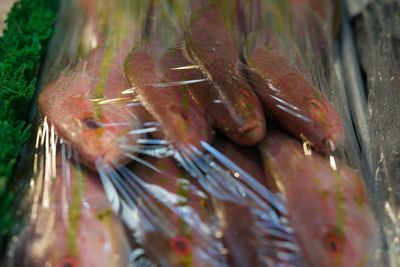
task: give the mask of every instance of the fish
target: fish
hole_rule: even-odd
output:
[[[257,30],[262,24],[261,15],[264,10],[260,0],[254,0],[250,1],[244,0],[234,0],[232,6],[233,28],[237,30],[237,39],[240,40],[241,50],[243,50],[243,40],[247,38],[249,34]]]
[[[70,143],[80,154],[82,162],[91,168],[95,167],[95,161],[101,158],[106,162],[113,160],[122,161],[125,157],[121,146],[128,146],[136,144],[138,139],[143,138],[141,134],[129,134],[133,131],[144,128],[143,124],[150,121],[150,117],[140,104],[134,106],[135,100],[129,95],[122,94],[130,86],[123,71],[123,61],[136,40],[139,23],[132,18],[128,19],[129,24],[125,21],[130,12],[118,13],[118,20],[116,13],[122,8],[126,7],[126,3],[122,1],[115,2],[112,8],[106,5],[111,3],[107,1],[101,1],[95,5],[100,9],[100,6],[109,8],[108,17],[109,21],[114,21],[116,25],[120,24],[123,29],[119,31],[114,31],[109,35],[105,35],[106,29],[102,29],[103,34],[91,40],[98,45],[89,54],[80,56],[76,64],[65,68],[56,78],[41,90],[38,101],[39,108],[42,116],[46,118],[48,123],[54,126],[57,132],[65,141]]]
[[[264,45],[258,47],[251,51],[246,61],[247,65],[246,70],[251,84],[264,106],[266,112],[297,137],[302,140],[307,141],[317,150],[322,152],[331,151],[334,147],[342,144],[344,140],[344,127],[341,119],[338,113],[323,94],[305,78],[305,77],[291,61],[289,57],[280,49],[273,37]]]
[[[258,254],[259,250],[258,242],[259,236],[256,235],[260,233],[254,232],[255,217],[248,206],[235,203],[230,201],[222,202],[220,201],[215,204],[217,212],[223,226],[223,237],[225,241],[228,252],[227,256],[231,266],[239,266],[243,267],[248,266],[260,266],[260,259]],[[259,181],[264,182],[264,176],[261,163],[259,164],[252,158],[250,153],[243,155],[240,150],[231,143],[221,139],[216,141],[214,147]]]
[[[231,266],[261,266],[261,260],[258,254],[260,250],[258,242],[259,237],[254,229],[254,225],[256,221],[255,217],[248,206],[228,201],[224,202],[220,201],[215,204],[215,206],[223,227],[223,236],[228,252],[228,259]],[[247,172],[254,177],[256,177],[258,181],[264,182],[264,176],[262,166],[256,163],[251,157],[247,158],[231,143],[221,139],[216,141],[214,145],[218,150]]]
[[[312,70],[320,76],[321,67],[314,69],[322,61],[328,64],[328,44],[322,28],[314,25],[316,21],[321,20],[320,16],[325,10],[325,6],[312,1],[288,1],[283,5],[268,4],[257,1],[243,1],[237,0],[237,21],[241,18],[240,35],[243,41],[240,68],[246,80],[251,86],[262,103],[267,116],[279,121],[282,125],[300,139],[309,141],[314,148],[321,152],[327,152],[344,142],[344,127],[339,115],[332,105],[319,89],[310,82],[307,74]],[[310,50],[314,51],[310,59],[314,64],[310,71],[303,63],[302,56],[307,57],[308,53],[304,55],[299,53]],[[257,12],[249,12],[249,10],[257,10]]]
[[[155,138],[168,140],[175,149],[180,150],[184,147],[191,145],[200,148],[200,141],[211,142],[214,135],[209,122],[206,118],[205,110],[189,91],[186,82],[175,78],[171,72],[175,72],[166,66],[169,50],[174,48],[176,44],[175,39],[179,39],[180,31],[174,27],[174,23],[171,23],[180,11],[164,13],[170,9],[185,9],[184,3],[178,4],[176,8],[171,6],[165,7],[163,2],[153,2],[152,10],[148,12],[152,18],[147,25],[146,32],[142,37],[142,41],[138,45],[134,46],[126,58],[124,65],[124,72],[130,84],[131,92],[142,102],[144,107],[159,125],[159,130],[150,134]],[[168,21],[165,21],[165,17],[168,17]]]
[[[266,128],[266,124],[261,104],[257,97],[252,90],[243,79],[238,67],[239,59],[239,52],[235,42],[217,6],[211,2],[206,1],[208,4],[201,5],[192,15],[184,39],[185,55],[187,60],[197,66],[212,86],[204,87],[192,90],[194,94],[204,106],[206,106],[216,128],[221,131],[232,140],[240,144],[247,145],[251,145],[260,141],[265,134]]]
[[[289,12],[292,17],[293,15],[293,27],[295,32],[296,40],[301,51],[307,51],[307,49],[312,49],[316,51],[314,60],[320,60],[324,62],[323,66],[329,65],[328,62],[328,54],[330,50],[328,37],[323,27],[331,27],[327,20],[322,18],[327,17],[331,17],[327,10],[327,4],[324,5],[324,1],[302,1],[292,1]]]
[[[50,157],[46,158],[44,165],[38,165],[38,174],[32,182],[34,186],[33,193],[33,203],[31,207],[30,217],[26,226],[19,237],[14,256],[14,265],[19,267],[50,266],[70,267],[79,266],[129,266],[130,244],[123,224],[113,213],[99,178],[96,173],[84,168],[74,159],[77,154],[73,154],[72,149],[63,143],[59,151],[55,152],[57,143],[48,145],[52,151]]]
[[[221,222],[223,236],[222,237],[227,250],[227,258],[229,265],[234,267],[239,266],[243,267],[248,266],[260,266],[260,259],[258,253],[259,248],[258,245],[257,238],[254,231],[252,231],[254,224],[254,219],[250,210],[247,206],[228,201],[226,202],[220,202],[215,205],[216,207],[217,213]]]
[[[336,159],[332,156],[328,159],[312,151],[292,137],[278,130],[271,129],[259,147],[263,160],[264,170],[269,188],[275,192],[279,192],[284,196],[288,212],[288,218],[292,225],[300,246],[302,256],[308,266],[368,266],[368,261],[377,242],[376,221],[371,209],[366,189],[362,179],[355,170]]]
[[[230,266],[264,266],[284,264],[291,266],[298,264],[300,260],[298,255],[297,246],[297,241],[292,233],[281,231],[279,237],[273,235],[270,226],[262,218],[261,211],[251,207],[230,201],[215,201],[214,205],[217,213],[221,221],[223,236],[228,252],[227,256]],[[238,146],[221,138],[214,143],[214,147],[217,149],[260,183],[260,186],[267,187],[267,180],[264,174],[260,155],[256,149]],[[291,247],[285,246],[282,244],[290,244]]]
[[[206,117],[205,110],[194,98],[188,90],[184,82],[170,79],[168,74],[170,70],[162,67],[162,59],[158,59],[150,53],[144,50],[139,50],[133,49],[130,54],[126,57],[124,68],[126,76],[128,79],[133,92],[139,98],[143,105],[149,113],[160,125],[160,131],[152,133],[154,137],[168,140],[175,149],[179,150],[186,146],[192,145],[200,147],[200,141],[211,142],[213,136],[213,132]]]
[[[188,180],[187,174],[177,167],[175,162],[171,159],[161,159],[154,163],[156,167],[160,167],[161,175],[150,171],[142,165],[135,169],[135,173],[139,176],[144,178],[147,183],[158,186],[172,193],[182,197],[183,202],[179,203],[182,208],[186,206],[193,211],[200,221],[196,226],[201,227],[207,227],[210,232],[209,243],[214,239],[216,243],[220,241],[213,234],[212,228],[215,224],[215,217],[213,212],[213,208],[207,196],[201,188],[194,182]],[[210,251],[211,253],[218,247],[217,244],[211,244],[204,243],[204,239],[193,227],[196,225],[190,225],[184,222],[184,220],[178,216],[168,212],[166,218],[169,222],[177,226],[178,230],[177,235],[168,240],[167,247],[163,247],[163,241],[159,242],[159,248],[153,245],[154,239],[158,240],[157,235],[152,234],[149,239],[145,241],[152,246],[151,252],[155,253],[159,253],[166,250],[171,249],[170,256],[172,266],[179,265],[180,260],[186,261],[187,266],[213,266],[213,263],[207,263],[207,255],[203,261],[201,254]],[[222,260],[221,265],[225,259],[222,253],[218,255]],[[186,218],[190,220],[196,220],[196,218]],[[218,250],[213,253],[220,253]],[[222,244],[220,250],[223,251]]]
[[[138,243],[142,246],[150,259],[160,266],[227,266],[223,246],[218,236],[219,229],[218,222],[214,213],[212,204],[208,196],[197,183],[189,178],[187,173],[178,167],[172,157],[157,158],[142,155],[141,160],[147,164],[135,163],[117,169],[113,166],[103,167],[102,179],[110,182],[109,188],[113,187],[116,191],[116,198],[121,203],[128,204],[117,209]]]
[[[81,154],[81,160],[89,166],[93,168],[96,160],[103,157],[105,161],[123,158],[121,145],[135,144],[137,139],[141,136],[130,136],[129,132],[133,130],[142,128],[142,122],[138,117],[139,112],[135,113],[133,109],[126,104],[130,101],[119,93],[129,87],[124,77],[122,71],[116,82],[120,86],[110,86],[106,95],[97,101],[94,94],[96,87],[97,76],[87,70],[86,66],[92,63],[91,57],[86,61],[82,61],[72,70],[64,70],[57,79],[45,87],[39,97],[39,106],[42,116],[46,117],[49,123],[56,128],[58,134],[71,144]],[[92,56],[95,57],[103,52],[97,49]],[[122,100],[122,104],[117,102]]]

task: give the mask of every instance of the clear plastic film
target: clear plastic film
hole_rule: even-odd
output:
[[[38,130],[36,139],[33,172],[34,176],[30,184],[30,198],[32,202],[26,226],[19,235],[14,238],[7,266],[128,266],[131,249],[129,239],[121,222],[112,212],[108,200],[97,175],[86,170],[81,166],[78,155],[70,146],[66,144],[56,135],[55,130],[44,121]]]
[[[369,196],[363,180],[363,164],[347,107],[347,100],[334,69],[335,55],[333,45],[337,32],[339,3],[335,1],[222,1],[203,0],[181,1],[76,0],[63,2],[56,34],[50,47],[38,99],[38,109],[42,123],[38,128],[32,185],[31,212],[26,228],[12,245],[14,266],[20,266],[18,260],[23,259],[26,266],[69,264],[73,266],[120,266],[145,264],[160,266],[367,266],[374,256],[377,235],[375,218],[369,204]]]
[[[339,28],[340,1],[264,1],[260,1],[256,10],[260,10],[259,24],[252,22],[244,42],[244,67],[246,75],[264,105],[266,113],[298,139],[303,139],[303,153],[300,146],[291,144],[282,134],[274,134],[273,125],[268,130],[262,146],[261,153],[265,153],[263,158],[268,166],[267,177],[275,177],[276,187],[286,193],[289,217],[292,209],[292,222],[307,261],[312,266],[347,266],[371,264],[375,266],[381,260],[376,250],[379,246],[379,234],[373,209],[373,190],[371,186],[372,180],[364,157],[361,153],[353,123],[354,118],[350,111],[350,102],[347,98],[340,63],[335,45]],[[319,190],[326,193],[327,199],[330,194],[342,194],[345,201],[331,199],[338,210],[342,209],[343,215],[328,212],[329,208],[323,204],[313,212],[319,217],[315,222],[311,218],[308,224],[317,228],[322,226],[316,221],[327,216],[336,223],[325,225],[325,229],[335,226],[343,232],[342,239],[324,232],[331,238],[325,239],[320,231],[319,242],[332,241],[323,251],[317,251],[309,244],[318,244],[318,241],[310,242],[310,238],[294,221],[305,215],[295,215],[298,201],[309,203],[313,197],[312,190]],[[359,222],[369,226],[363,229],[365,239],[357,240],[357,236],[351,237],[349,233],[360,218]],[[363,198],[364,211],[359,216],[356,206],[348,197],[352,195]],[[304,181],[296,188],[296,182],[287,179],[294,175],[301,176]],[[307,192],[303,191],[301,196],[295,196],[294,190],[302,189],[305,183],[311,191]],[[325,167],[319,167],[320,156],[314,152],[318,152],[325,157]],[[324,168],[331,169],[331,178],[326,180],[328,173],[322,174]],[[353,249],[354,256],[351,260],[346,254]],[[309,176],[317,178],[312,182],[305,182]],[[351,187],[358,187],[360,191],[351,193]],[[336,187],[326,185],[336,179]],[[341,260],[328,262],[334,255]],[[310,212],[315,208],[310,205],[305,213]],[[290,166],[296,166],[296,161],[299,165],[291,172]],[[314,195],[316,201],[321,200],[319,195]],[[363,247],[362,242],[368,242],[369,246]],[[320,183],[316,188],[310,189],[316,183]],[[314,148],[307,152],[308,145]],[[335,147],[334,151],[328,152],[331,147]],[[341,247],[339,254],[335,248]],[[303,159],[296,157],[303,154]],[[308,165],[307,160],[314,161]],[[356,169],[358,177],[353,174]],[[250,1],[252,5],[257,1]]]

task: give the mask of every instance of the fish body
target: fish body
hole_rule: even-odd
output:
[[[163,66],[162,59],[158,59],[145,50],[133,50],[127,57],[125,63],[125,72],[134,94],[138,97],[154,120],[160,123],[160,131],[152,134],[154,136],[158,138],[164,138],[171,142],[176,149],[191,145],[199,147],[200,141],[210,142],[212,139],[212,131],[206,117],[205,110],[194,98],[189,92],[184,82],[171,79],[170,69]]]
[[[216,210],[221,222],[223,234],[223,238],[228,251],[227,257],[231,266],[243,267],[248,266],[262,266],[262,260],[259,253],[263,249],[259,242],[262,234],[258,232],[256,227],[257,219],[250,207],[230,201],[214,201]],[[232,143],[222,140],[218,140],[215,145],[216,150],[217,149],[241,168],[265,185],[265,179],[261,163],[254,157],[254,153],[248,153],[251,151],[236,147]]]
[[[166,139],[176,149],[180,151],[190,145],[200,148],[200,141],[211,142],[213,133],[206,116],[204,109],[189,92],[185,81],[175,79],[174,69],[167,67],[169,50],[175,48],[181,35],[180,30],[176,28],[178,17],[183,14],[180,10],[186,10],[186,2],[169,3],[168,1],[151,1],[149,7],[146,28],[142,35],[141,42],[135,45],[125,60],[124,67],[125,74],[130,84],[132,94],[139,99],[154,121],[159,124],[157,130],[150,135],[158,139]]]
[[[128,265],[130,249],[126,234],[122,224],[112,212],[107,199],[97,175],[79,168],[69,160],[65,166],[61,165],[61,157],[58,157],[57,175],[43,180],[43,184],[37,179],[37,187],[44,186],[37,192],[41,195],[33,206],[37,205],[37,209],[32,210],[31,221],[23,233],[16,255],[16,266],[41,266],[52,266],[56,267],[75,266],[87,267],[96,266],[107,266],[112,267]],[[47,184],[50,194],[45,193]]]
[[[304,258],[309,266],[367,266],[370,254],[374,246],[376,235],[376,223],[369,204],[365,187],[361,177],[353,169],[334,159],[329,160],[317,154],[306,155],[301,144],[284,133],[272,129],[269,134],[259,147],[263,157],[265,173],[271,188],[280,192],[285,196],[289,217],[300,244]]]
[[[105,163],[114,160],[123,162],[124,158],[121,148],[122,145],[130,145],[135,144],[140,135],[133,136],[128,134],[132,130],[143,128],[146,112],[139,106],[132,107],[129,103],[134,102],[133,98],[122,93],[130,87],[123,71],[123,61],[134,43],[137,29],[133,19],[131,19],[131,25],[122,31],[107,35],[99,35],[92,40],[97,46],[88,54],[81,57],[76,65],[64,69],[55,80],[43,88],[39,97],[39,106],[42,116],[47,118],[48,122],[55,127],[56,131],[63,139],[71,144],[80,153],[82,161],[90,167],[94,167],[96,160],[102,158]],[[124,1],[119,1],[110,9],[109,20],[120,23],[122,28],[128,24],[125,20],[129,12],[118,14],[122,18],[118,21],[115,17],[119,8],[124,7]],[[103,7],[109,2],[101,1],[96,5]]]
[[[344,130],[342,122],[339,115],[328,101],[303,75],[290,61],[287,56],[273,46],[265,46],[254,49],[248,59],[249,69],[249,76],[253,87],[264,105],[266,111],[276,119],[286,128],[299,138],[305,141],[309,141],[315,148],[322,151],[331,149],[333,145],[338,145],[342,143],[344,139]]]
[[[308,79],[305,73],[307,71],[301,60],[299,50],[304,51],[312,50],[313,60],[321,60],[326,61],[328,48],[325,34],[322,27],[314,22],[321,20],[320,13],[324,11],[326,6],[312,1],[285,1],[288,3],[281,5],[265,4],[259,1],[239,1],[237,3],[237,18],[243,18],[243,24],[239,27],[243,41],[243,62],[242,71],[263,105],[267,115],[272,117],[299,138],[310,142],[319,151],[328,151],[335,145],[342,144],[344,137],[344,129],[339,115],[324,96]],[[285,19],[287,26],[282,27],[281,19]],[[294,32],[295,38],[289,36]],[[249,10],[257,10],[250,13]],[[274,18],[271,24],[271,16]]]
[[[324,60],[327,56],[328,50],[329,48],[327,43],[328,39],[325,33],[323,28],[324,24],[323,17],[321,17],[325,12],[323,5],[313,6],[315,1],[293,1],[291,5],[291,13],[293,17],[293,25],[295,30],[296,38],[302,51],[306,51],[306,49],[310,49],[314,48],[317,53],[317,57]],[[307,48],[307,45],[311,45],[311,47]],[[322,3],[325,1],[320,1],[318,2]],[[316,2],[315,5],[319,5]]]
[[[144,159],[159,171],[151,169],[142,164],[135,164],[129,167],[136,176],[141,178],[140,183],[146,191],[142,194],[138,193],[135,202],[142,205],[136,208],[139,210],[139,219],[144,225],[138,228],[135,236],[151,258],[161,266],[226,266],[222,243],[214,234],[218,229],[217,221],[210,199],[196,183],[187,179],[187,174],[176,166],[175,160],[169,158],[157,159],[144,157]],[[151,213],[145,214],[147,208]]]
[[[142,127],[141,122],[131,108],[127,106],[128,99],[121,99],[122,103],[118,103],[118,99],[123,97],[119,93],[129,87],[122,73],[111,82],[115,94],[109,91],[101,99],[97,99],[94,94],[97,79],[95,74],[89,71],[86,66],[91,63],[90,57],[87,62],[81,62],[72,70],[66,70],[61,73],[59,77],[45,88],[41,93],[39,99],[39,105],[41,114],[47,118],[48,122],[56,128],[58,134],[71,144],[78,150],[81,156],[82,160],[90,166],[94,166],[95,161],[101,158],[108,162],[113,159],[122,161],[122,153],[119,145],[135,143],[134,137],[128,135],[129,131]],[[93,52],[102,54],[101,50]],[[110,102],[106,103],[108,99]]]
[[[256,96],[243,80],[237,67],[238,61],[239,53],[232,36],[221,15],[217,7],[212,4],[206,4],[193,13],[185,39],[185,47],[187,60],[198,66],[199,69],[212,85],[201,89],[192,90],[195,96],[202,102],[204,106],[211,107],[208,110],[216,127],[235,142],[246,145],[250,145],[256,143],[261,140],[265,133],[265,121],[260,102]],[[218,107],[216,104],[218,100]]]

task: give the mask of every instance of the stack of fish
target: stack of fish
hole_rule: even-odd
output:
[[[28,224],[14,245],[12,266],[204,266],[367,266],[375,249],[377,233],[375,220],[361,173],[338,158],[334,151],[338,148],[346,152],[347,125],[323,92],[336,90],[329,83],[329,46],[327,38],[332,20],[326,20],[336,1],[232,1],[194,0],[190,1],[144,0],[78,0],[72,3],[81,13],[74,14],[78,27],[69,27],[66,36],[71,39],[56,49],[61,56],[54,58],[45,76],[61,66],[60,61],[69,62],[56,77],[43,86],[38,102],[43,125],[38,128],[32,187],[32,207]]]

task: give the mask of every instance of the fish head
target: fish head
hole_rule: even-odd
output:
[[[79,227],[77,231],[75,239],[77,244],[77,248],[71,248],[71,235],[75,233],[71,226],[62,221],[59,215],[53,214],[49,215],[39,211],[37,220],[34,224],[29,225],[23,236],[18,241],[18,246],[16,249],[13,266],[28,267],[41,267],[45,266],[60,267],[102,266],[127,266],[129,254],[128,245],[125,234],[120,228],[121,224],[116,218],[108,219],[113,221],[103,222],[99,219],[85,222],[79,222]],[[110,222],[113,226],[115,230],[110,230]],[[44,221],[49,218],[51,221]]]
[[[81,262],[78,256],[71,253],[67,246],[67,242],[63,243],[56,239],[65,239],[66,230],[62,229],[63,225],[62,221],[57,223],[62,226],[57,226],[55,212],[49,212],[46,210],[39,210],[37,214],[36,222],[29,225],[23,232],[18,241],[14,254],[14,266],[19,266],[23,267],[27,266],[36,267],[43,266],[66,267],[74,267],[81,266]],[[55,236],[59,234],[59,238]]]
[[[65,256],[58,260],[59,261],[55,263],[55,267],[76,267],[80,266],[80,264],[77,257],[72,256],[68,255],[65,255]]]
[[[81,169],[77,162],[66,160],[60,149],[56,155],[56,176],[47,181],[45,172],[39,171],[34,184],[35,197],[36,201],[30,213],[30,220],[24,227],[19,236],[13,240],[13,266],[26,267],[41,267],[45,266],[58,267],[107,266],[128,266],[130,247],[129,241],[124,226],[117,216],[113,214],[101,182],[97,174],[86,169]],[[44,163],[43,169],[52,168]],[[43,184],[48,190],[40,190]]]
[[[160,233],[154,233],[147,237],[144,245],[147,250],[145,251],[149,253],[149,257],[157,261],[160,266],[180,266],[184,267],[188,266],[209,266],[199,254],[204,253],[203,249],[198,247],[192,239],[192,237],[185,235],[178,235],[167,238],[160,238]],[[158,242],[151,242],[150,238],[157,238]],[[151,236],[154,234],[155,236]]]
[[[126,238],[125,232],[120,221],[110,213],[108,214],[103,213],[95,214],[91,211],[87,210],[80,213],[81,218],[77,220],[76,228],[69,223],[64,221],[61,213],[63,208],[53,204],[50,208],[45,211],[43,207],[39,207],[38,215],[35,222],[29,225],[20,240],[16,249],[15,266],[26,267],[24,266],[37,267],[49,266],[56,267],[106,266],[127,266],[129,255],[128,242]],[[67,221],[72,219],[74,215],[70,213],[66,219]],[[109,229],[112,224],[113,229]]]
[[[311,263],[311,266],[368,266],[369,261],[376,243],[376,224],[372,213],[370,209],[365,189],[360,177],[356,175],[354,171],[346,167],[333,176],[336,181],[328,182],[323,186],[319,185],[318,198],[313,200],[319,204],[304,205],[307,210],[305,216],[309,216],[308,223],[298,228],[302,237],[302,246],[307,262]],[[315,214],[320,214],[324,216],[315,216]]]
[[[103,98],[97,99],[93,97],[94,86],[93,79],[90,75],[84,72],[72,73],[67,73],[63,72],[57,79],[43,90],[39,97],[39,105],[42,115],[47,118],[48,123],[54,127],[58,135],[75,149],[79,152],[80,158],[85,164],[92,168],[95,166],[96,161],[101,160],[105,163],[119,162],[124,161],[123,151],[122,147],[126,145],[132,145],[136,143],[135,137],[139,138],[141,137],[128,134],[139,124],[139,122],[132,109],[127,106],[127,102],[117,98],[111,98],[107,99]]]
[[[300,143],[293,138],[272,128],[265,140],[261,145],[261,152],[263,156],[265,173],[268,178],[268,184],[285,196],[285,201],[288,212],[287,216],[293,228],[300,250],[301,258],[310,266],[326,267],[355,266],[368,266],[369,261],[376,244],[376,222],[370,207],[369,199],[363,180],[354,169],[332,156],[328,158],[306,150]]]

